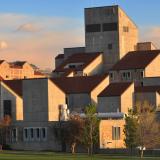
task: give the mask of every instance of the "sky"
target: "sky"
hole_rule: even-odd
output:
[[[139,37],[140,41],[153,41],[160,48],[160,9],[159,11],[160,1],[158,0],[0,0],[0,59],[4,59],[8,61],[25,60],[38,66],[43,69],[48,68],[54,68],[54,57],[58,54],[63,52],[63,48],[67,47],[84,46],[84,8],[90,7],[101,6],[113,5],[118,4],[133,20],[139,28]]]

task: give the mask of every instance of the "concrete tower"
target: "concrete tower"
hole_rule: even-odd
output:
[[[86,44],[85,52],[103,52],[104,68],[104,72],[106,72],[119,60],[129,51],[131,51],[136,50],[136,46],[138,39],[138,31],[137,27],[134,23],[119,6],[108,6],[106,7],[102,7],[86,8],[85,11],[85,46]]]

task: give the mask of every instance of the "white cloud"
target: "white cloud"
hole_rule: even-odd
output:
[[[0,41],[0,49],[3,50],[1,49],[6,49],[8,46],[7,42],[3,41]]]
[[[54,58],[58,53],[62,53],[64,47],[84,46],[84,36],[83,25],[81,20],[73,19],[62,17],[43,17],[27,15],[5,14],[0,14],[0,21],[5,22],[0,24],[0,31],[1,39],[6,41],[6,47],[4,43],[2,45],[5,49],[1,50],[0,55],[0,59],[6,59],[7,61],[18,60],[26,60],[39,66],[43,68],[53,67]]]
[[[160,26],[150,26],[148,27],[141,27],[140,30],[140,40],[143,41],[150,41],[154,43],[157,47],[158,48],[160,48]]]
[[[41,30],[39,27],[31,23],[28,23],[20,25],[17,29],[17,31],[31,32],[37,32]]]

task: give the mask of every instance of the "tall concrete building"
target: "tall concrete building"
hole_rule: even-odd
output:
[[[138,39],[138,29],[134,22],[132,21],[120,7],[116,5],[117,6],[108,6],[102,7],[86,8],[85,11],[85,52],[103,52],[104,68],[103,66],[104,72],[105,72],[109,70],[112,66],[126,54],[130,51],[132,51],[136,50],[136,47]]]

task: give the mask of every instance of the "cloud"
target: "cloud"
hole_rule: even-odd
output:
[[[0,41],[0,50],[5,49],[9,46],[8,45],[7,42],[3,41]]]
[[[17,31],[31,32],[37,32],[41,30],[39,27],[31,23],[28,23],[20,25],[17,29]]]
[[[154,43],[157,47],[158,48],[160,48],[160,26],[149,26],[147,27],[141,27],[140,30],[140,40],[143,41],[150,41]]]
[[[73,19],[65,17],[43,17],[28,15],[19,15],[9,13],[11,14],[0,14],[0,21],[5,23],[0,23],[0,32],[1,38],[7,45],[5,46],[2,42],[2,47],[6,48],[0,51],[0,59],[5,59],[8,61],[22,60],[26,60],[42,68],[54,68],[54,57],[58,54],[63,52],[63,48],[67,47],[84,46],[84,38],[83,21],[77,19]]]

